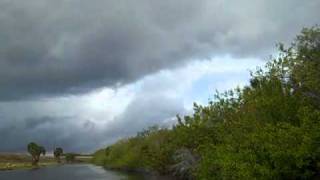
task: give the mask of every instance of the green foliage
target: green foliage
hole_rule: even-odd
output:
[[[156,170],[159,172],[163,173],[167,171],[166,167],[170,162],[170,148],[168,148],[169,137],[171,132],[166,129],[161,129],[157,127],[152,127],[148,129],[138,133],[139,134],[135,137],[124,139],[105,149],[101,149],[95,153],[93,158],[93,162],[97,164],[103,164],[110,168],[131,169],[135,169]]]
[[[37,165],[40,159],[40,155],[42,154],[45,155],[46,151],[44,147],[42,146],[40,146],[33,142],[29,143],[27,147],[28,151],[32,157],[32,165]]]
[[[177,124],[171,129],[164,129],[153,127],[140,133],[135,137],[122,140],[103,150],[97,151],[94,156],[95,161],[108,167],[121,168],[141,168],[154,170],[164,173],[172,173],[184,179],[303,179],[316,179],[320,177],[320,31],[319,27],[304,29],[288,49],[283,44],[279,44],[279,55],[266,64],[265,68],[261,68],[251,73],[252,77],[248,86],[216,94],[214,100],[206,106],[194,104],[194,115],[182,117],[177,116]]]
[[[65,158],[66,162],[67,162],[71,163],[75,161],[76,155],[75,153],[67,153],[66,155],[65,153]]]
[[[60,164],[61,161],[60,160],[60,157],[63,153],[63,149],[59,147],[57,148],[55,148],[54,151],[54,156]]]
[[[105,162],[106,156],[109,154],[106,154],[106,150],[104,149],[99,149],[101,150],[97,150],[94,154],[93,159],[92,157],[91,162],[97,165],[103,166],[104,164],[105,166]]]

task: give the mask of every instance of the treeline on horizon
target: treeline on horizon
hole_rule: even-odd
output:
[[[30,142],[27,146],[27,150],[28,152],[31,156],[32,157],[31,162],[33,166],[38,166],[38,162],[39,164],[41,154],[45,157],[46,151],[45,147],[41,146],[34,142]],[[83,155],[76,153],[64,153],[63,149],[60,147],[56,147],[55,149],[54,147],[53,153],[54,157],[58,163],[61,163],[61,156],[64,156],[65,158],[65,162],[66,162],[70,163],[75,161],[76,156],[89,156],[87,155]]]
[[[119,169],[156,171],[162,174],[170,174],[185,179],[304,179],[320,179],[320,30],[319,25],[311,28],[304,28],[288,48],[281,44],[278,45],[279,52],[277,56],[270,59],[264,68],[259,68],[251,74],[250,84],[242,88],[238,88],[222,93],[217,93],[214,99],[205,106],[194,104],[194,111],[193,115],[182,117],[177,116],[177,124],[170,128],[164,128],[152,127],[139,133],[134,137],[123,139],[103,149],[97,151],[94,155],[93,162],[106,167]]]

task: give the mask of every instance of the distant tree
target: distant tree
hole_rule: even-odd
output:
[[[60,157],[63,153],[63,149],[60,147],[56,148],[55,148],[54,152],[54,156],[59,163],[61,162]]]
[[[27,148],[29,153],[31,154],[32,158],[32,165],[37,165],[40,159],[40,155],[42,154],[45,155],[46,151],[44,147],[42,146],[40,146],[33,142],[32,142],[30,143],[29,143]]]
[[[74,161],[76,156],[76,154],[72,153],[67,153],[65,156],[66,162],[70,162],[69,163]]]

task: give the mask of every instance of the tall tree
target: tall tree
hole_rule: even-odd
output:
[[[39,145],[33,142],[32,142],[28,144],[27,148],[29,153],[31,154],[32,158],[32,165],[37,165],[40,159],[40,155],[42,154],[45,155],[46,151],[44,147],[43,146],[39,146]]]

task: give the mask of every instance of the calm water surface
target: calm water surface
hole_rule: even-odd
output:
[[[0,171],[0,180],[167,180],[167,178],[153,177],[143,175],[139,174],[133,174],[114,171],[106,170],[100,167],[88,164],[78,164],[76,165],[65,165],[50,167],[43,168],[32,170],[24,170],[4,171]]]

